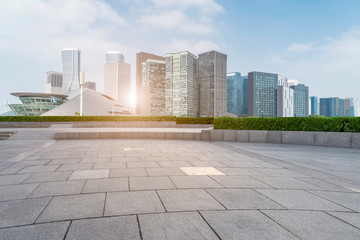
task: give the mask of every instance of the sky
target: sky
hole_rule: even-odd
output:
[[[105,52],[113,50],[123,52],[126,62],[131,64],[133,93],[135,88],[135,73],[136,53],[142,51],[160,55],[186,50],[196,54],[212,50],[223,52],[228,55],[227,66],[228,72],[241,72],[243,76],[252,71],[277,73],[298,81],[309,86],[311,96],[326,97],[360,97],[360,19],[358,15],[360,10],[360,0],[354,0],[197,0],[35,0],[0,0],[0,113],[4,111],[5,99],[10,103],[20,103],[18,99],[10,95],[11,92],[45,92],[46,71],[62,71],[61,48],[79,48],[81,52],[81,66],[86,70],[85,81],[96,81],[98,91],[103,91]]]

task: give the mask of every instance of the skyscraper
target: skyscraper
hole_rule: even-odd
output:
[[[198,72],[200,92],[200,101],[199,103],[200,107],[199,111],[200,113],[200,117],[220,117],[226,115],[227,111],[227,80],[226,76],[227,70],[227,55],[216,51],[210,51],[203,53],[199,54],[198,63]]]
[[[85,82],[83,87],[86,88],[96,91],[96,82],[87,81]]]
[[[311,98],[310,96],[311,102],[311,115],[319,115],[318,102],[318,98],[316,96],[312,96]]]
[[[197,70],[197,57],[193,54],[187,51],[182,51],[184,52],[166,54],[166,102],[165,106],[166,110],[166,115],[171,115],[181,117],[198,117],[199,113],[199,87],[197,75],[198,71]]]
[[[326,116],[329,117],[350,117],[351,115],[350,100],[348,99],[341,99],[337,97],[332,97],[334,98],[320,98],[320,115]]]
[[[148,59],[143,64],[143,69],[142,86],[140,92],[141,97],[140,112],[141,116],[165,116],[165,76],[166,62],[157,60]]]
[[[304,85],[305,84],[298,84],[290,87],[294,90],[294,117],[308,117],[309,115],[309,87]]]
[[[136,54],[136,114],[140,114],[141,103],[147,104],[142,99],[141,94],[142,80],[143,74],[142,69],[143,71],[143,65],[142,65],[146,60],[150,59],[154,60],[165,61],[165,58],[160,56],[144,52],[140,52]]]
[[[105,53],[105,65],[113,63],[124,63],[124,56],[121,52],[117,51],[109,51]]]
[[[277,117],[277,86],[283,86],[287,87],[287,78],[278,74],[267,73],[261,72],[249,72],[248,75],[248,91],[249,113],[250,116],[265,117]]]
[[[294,93],[293,89],[285,86],[278,86],[277,89],[277,117],[294,117]]]
[[[228,73],[227,76],[227,112],[234,114],[239,116],[248,114],[248,76],[243,76],[238,72],[234,72],[232,73]]]
[[[130,107],[130,102],[131,80],[131,65],[127,63],[121,62],[123,60],[120,58],[114,58],[116,62],[110,61],[105,65],[104,70],[104,94],[116,100],[121,104],[128,108]],[[109,55],[107,53],[106,57],[105,62],[107,62],[107,58]]]
[[[63,89],[63,77],[62,73],[58,72],[50,71],[48,72],[47,73],[47,79],[45,89],[45,93],[60,94],[62,93]]]
[[[72,90],[80,88],[80,78],[81,60],[80,56],[81,52],[79,49],[75,48],[64,48],[66,49],[62,49],[62,53],[63,75],[63,88],[62,92],[64,93]]]

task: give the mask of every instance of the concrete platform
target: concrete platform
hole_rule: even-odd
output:
[[[38,138],[24,140],[12,137],[0,143],[0,239],[189,239],[360,239],[360,149],[276,144],[182,140],[93,139],[89,140],[58,140],[41,138],[41,131]],[[44,132],[44,135],[57,132],[56,128]]]

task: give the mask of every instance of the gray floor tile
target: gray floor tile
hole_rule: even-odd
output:
[[[128,178],[111,178],[109,179],[91,179],[87,180],[87,181],[84,188],[82,192],[85,193],[105,192],[120,191],[125,191],[129,190],[128,184]]]
[[[158,163],[156,162],[126,162],[127,167],[130,168],[137,168],[154,167],[160,167]]]
[[[210,177],[222,185],[229,188],[272,188],[272,187],[268,185],[249,176],[212,176]]]
[[[82,164],[78,163],[80,164],[64,164],[60,166],[57,170],[58,171],[65,171],[82,170],[87,170],[92,169],[93,165],[92,163],[86,163]]]
[[[69,178],[69,180],[86,179],[93,179],[104,178],[108,178],[110,170],[108,169],[99,169],[97,170],[75,170],[71,175]]]
[[[151,239],[167,239],[171,240],[180,239],[192,240],[209,239],[219,239],[216,235],[206,223],[198,213],[192,212],[184,212],[180,213],[165,213],[155,214],[139,215],[139,221],[143,238],[144,240]]]
[[[126,166],[125,162],[114,162],[110,163],[94,163],[93,169],[104,169],[121,168],[126,168]]]
[[[179,169],[181,168],[175,167],[168,168],[164,167],[160,167],[162,168],[146,168],[146,172],[147,172],[149,176],[185,176],[185,174],[184,172]]]
[[[35,239],[40,240],[63,240],[64,238],[70,222],[57,222],[53,223],[38,224],[26,226],[24,226],[4,229],[0,229],[0,239],[15,240],[31,240]]]
[[[275,188],[286,189],[295,189],[314,190],[321,190],[321,188],[303,181],[290,177],[270,177],[254,176],[254,178],[262,182]]]
[[[0,176],[0,185],[18,184],[23,182],[23,181],[31,176],[31,174],[14,174],[12,175],[4,175]]]
[[[73,221],[71,225],[66,240],[81,240],[96,239],[100,240],[115,239],[140,240],[139,226],[137,221],[136,216],[123,216],[119,217],[112,217],[92,219],[77,220]]]
[[[103,212],[105,199],[105,193],[98,193],[96,194],[88,194],[65,196],[60,196],[54,197],[50,203],[43,212],[38,219],[37,222],[42,222],[57,221],[75,219],[95,217],[99,217],[103,216]]]
[[[337,192],[317,191],[311,191],[311,193],[329,200],[330,201],[334,202],[340,205],[355,211],[360,212],[360,193],[353,193]]]
[[[233,176],[265,176],[265,174],[255,170],[256,169],[246,168],[229,168],[217,167],[218,170],[226,174],[226,175]]]
[[[110,157],[104,158],[85,158],[87,157],[83,158],[82,159],[80,162],[81,163],[103,163],[110,162]]]
[[[194,166],[189,163],[185,161],[163,161],[158,163],[161,165],[159,166],[164,167],[186,167],[190,166],[188,167]]]
[[[27,197],[37,188],[39,184],[38,184],[32,183],[34,184],[26,184],[12,185],[0,186],[0,201],[14,200],[17,199],[23,199]]]
[[[45,166],[30,166],[26,167],[20,171],[18,172],[21,173],[28,173],[45,172],[53,172],[61,165],[49,165]]]
[[[309,177],[303,174],[299,173],[286,169],[279,169],[261,168],[257,168],[256,170],[262,173],[263,173],[268,176],[281,177]]]
[[[322,210],[345,211],[349,211],[349,210],[338,205],[323,199],[317,196],[307,192],[303,190],[289,190],[267,189],[257,189],[257,191],[276,202],[285,207],[289,209],[315,210]]]
[[[133,214],[146,213],[163,212],[165,211],[155,191],[138,191],[134,192],[120,192],[108,193],[107,196],[105,210],[105,216],[122,215]]]
[[[323,239],[342,240],[346,239],[349,240],[353,240],[360,239],[360,230],[353,227],[323,212],[305,211],[297,211],[289,210],[285,211],[279,210],[265,210],[264,213],[296,235],[303,239]]]
[[[169,177],[131,177],[129,178],[130,184],[130,190],[147,190],[166,189],[174,189],[175,187]]]
[[[208,189],[207,192],[209,193],[223,205],[228,209],[283,209],[285,208],[255,191],[251,189]]]
[[[184,190],[159,190],[158,192],[161,199],[167,211],[187,211],[208,210],[221,210],[225,208],[220,204],[210,195],[205,191],[201,189],[186,189]]]
[[[8,227],[28,224],[32,224],[51,200],[51,198],[39,198],[35,199],[29,199],[13,201],[5,202],[1,202],[0,207],[0,217],[1,215],[0,227]]]
[[[299,239],[291,233],[263,214],[258,211],[254,210],[234,210],[232,211],[202,211],[201,213],[205,219],[218,235],[223,239],[240,240],[238,239],[253,240],[253,239],[260,240],[282,240]]]
[[[360,213],[355,213],[337,212],[327,212],[330,214],[333,216],[334,216],[349,224],[350,224],[360,229]]]
[[[65,195],[76,194],[80,194],[83,188],[85,181],[86,180],[77,180],[75,181],[51,182],[42,183],[29,197],[30,198],[41,197],[50,196]]]
[[[216,182],[214,180],[207,176],[172,176],[170,177],[178,189],[179,188],[222,188],[223,186]]]
[[[35,173],[33,174],[23,182],[27,183],[48,182],[61,181],[65,181],[68,179],[72,172],[70,171],[66,171],[62,172],[57,172],[39,173]]]
[[[111,169],[110,172],[110,177],[123,177],[140,176],[138,177],[144,176],[148,176],[144,168],[134,168],[130,169]]]
[[[301,180],[311,184],[319,187],[325,190],[334,191],[346,191],[351,192],[351,190],[345,188],[331,183],[329,183],[325,181],[319,179],[309,178],[298,178]]]
[[[57,159],[51,160],[48,164],[48,165],[59,164],[76,164],[80,162],[81,158],[65,158],[63,159]]]

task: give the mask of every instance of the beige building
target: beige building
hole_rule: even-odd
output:
[[[227,115],[227,55],[216,51],[204,52],[206,53],[199,54],[199,69],[200,101],[200,117],[219,117]]]
[[[131,77],[131,65],[127,63],[121,62],[114,62],[105,65],[104,70],[104,94],[112,98],[128,108],[130,107]]]
[[[199,113],[199,87],[197,75],[197,57],[193,54],[187,51],[176,53],[170,53],[166,55],[166,67],[165,96],[166,100],[165,107],[166,115],[182,117],[198,117]]]
[[[63,74],[59,72],[58,72],[51,71],[47,72],[47,81],[45,87],[45,93],[54,94],[61,94],[63,89]]]

